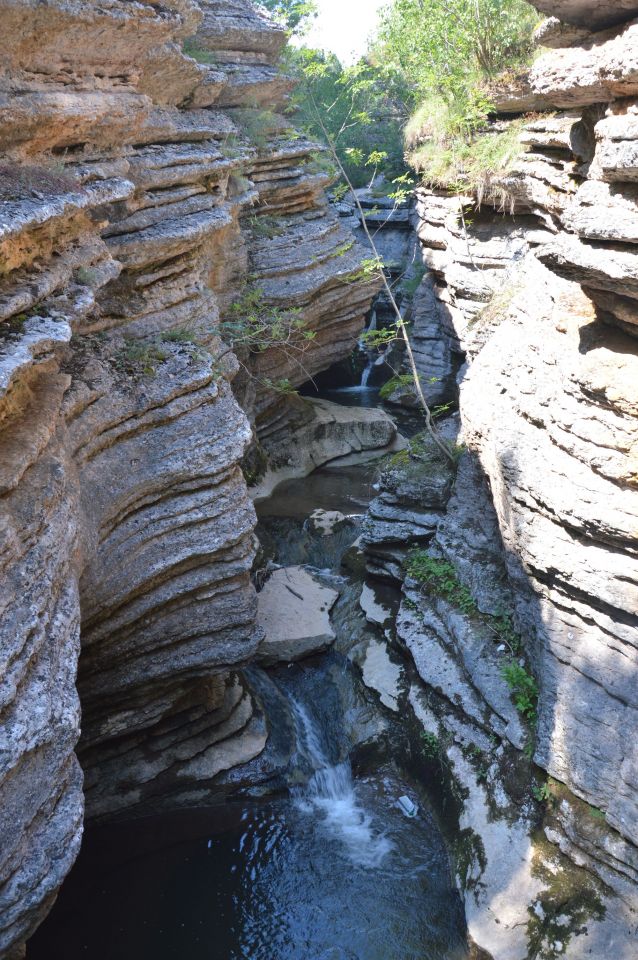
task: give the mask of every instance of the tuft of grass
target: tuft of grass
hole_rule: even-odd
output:
[[[114,367],[130,376],[154,376],[157,372],[158,367],[168,358],[167,352],[156,342],[148,342],[126,338],[124,346],[115,355],[113,359]]]
[[[72,192],[79,192],[81,188],[77,181],[64,172],[64,164],[52,160],[49,165],[25,163],[26,164],[6,163],[0,164],[0,201],[14,201],[30,197],[50,196]]]
[[[311,154],[309,159],[305,166],[305,172],[313,174],[318,174],[323,173],[330,177],[332,181],[338,180],[339,171],[330,157],[326,154],[322,152],[315,152]]]
[[[273,111],[265,109],[248,107],[246,108],[236,109],[233,113],[244,133],[260,154],[264,153],[271,139],[282,133],[281,120]]]
[[[234,172],[230,175],[228,183],[229,194],[232,196],[239,196],[246,193],[252,189],[254,185],[252,181],[241,173]]]
[[[249,218],[250,228],[254,237],[260,239],[273,239],[282,235],[285,231],[283,226],[279,220],[275,217],[270,215],[255,215]]]
[[[97,270],[83,265],[75,270],[74,277],[77,283],[89,286],[94,283],[98,276]]]
[[[509,196],[499,180],[504,177],[521,151],[520,138],[523,120],[515,120],[504,126],[487,125],[464,136],[450,136],[443,132],[436,132],[409,153],[409,161],[429,186],[461,193],[466,192],[475,194],[479,203],[485,200],[506,207]]]
[[[197,46],[193,39],[185,41],[183,45],[183,52],[199,63],[206,65],[216,65],[218,61],[215,54],[211,51],[201,47]]]
[[[163,342],[176,343],[188,343],[196,345],[200,342],[199,341],[197,334],[185,327],[181,327],[166,331],[161,334],[161,339]]]

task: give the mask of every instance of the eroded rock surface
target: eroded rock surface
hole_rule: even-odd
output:
[[[528,76],[494,91],[501,112],[548,111],[520,123],[521,152],[505,175],[485,185],[482,196],[457,197],[421,188],[417,193],[420,243],[427,268],[424,309],[445,317],[448,365],[460,348],[468,361],[460,373],[461,441],[469,450],[460,460],[453,491],[441,499],[427,470],[413,458],[385,473],[363,537],[371,572],[405,579],[405,539],[439,566],[409,566],[398,630],[421,676],[412,700],[433,750],[441,749],[452,781],[468,790],[461,822],[477,839],[469,871],[460,870],[470,932],[477,944],[497,958],[633,956],[638,899],[634,865],[638,843],[635,737],[638,666],[637,490],[638,398],[636,175],[635,4],[536,3],[537,7],[560,18],[539,31],[540,43],[548,30],[555,49],[537,59]],[[422,371],[441,369],[441,338],[421,356]],[[535,708],[519,696],[523,671],[539,691]],[[410,490],[419,486],[418,513]],[[541,818],[544,839],[533,831]]]
[[[0,385],[2,537],[0,806],[7,815],[0,839],[0,955],[18,948],[49,908],[80,847],[83,815],[82,775],[75,754],[82,708],[81,756],[88,813],[105,817],[207,799],[221,775],[259,755],[268,735],[261,709],[241,673],[262,641],[250,573],[255,549],[255,516],[240,466],[257,416],[262,433],[287,430],[288,401],[276,387],[281,380],[293,386],[352,350],[374,290],[355,278],[361,253],[328,207],[322,190],[329,181],[311,145],[273,111],[284,106],[292,85],[276,66],[286,34],[247,0],[181,0],[164,4],[55,1],[1,4],[5,34],[0,92]],[[294,308],[308,336],[302,365],[275,348],[241,367],[219,334],[250,282],[258,285],[264,309]]]

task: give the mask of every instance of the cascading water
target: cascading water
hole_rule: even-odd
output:
[[[369,379],[378,356],[371,351],[365,339],[365,335],[377,330],[377,310],[372,308],[370,322],[364,334],[359,342],[359,348],[367,357],[367,364],[362,373],[361,386],[365,388],[368,386]]]
[[[292,706],[299,746],[298,751],[310,765],[314,772],[305,786],[292,788],[298,808],[309,815],[316,811],[323,815],[323,826],[342,842],[349,858],[359,866],[372,868],[378,867],[393,848],[393,844],[384,833],[374,828],[371,816],[365,812],[357,797],[350,763],[348,759],[331,765],[324,751],[318,730],[305,707],[293,699]]]
[[[288,783],[300,784],[287,793],[243,794],[213,806],[165,812],[129,823],[112,823],[88,828],[79,861],[62,891],[54,911],[29,944],[29,960],[84,960],[132,960],[383,960],[468,960],[462,904],[452,882],[449,860],[441,834],[415,784],[391,763],[368,762],[365,775],[354,777],[346,752],[397,728],[398,718],[370,702],[347,655],[371,630],[359,607],[360,586],[343,581],[339,610],[334,611],[335,647],[316,662],[276,668],[267,674],[253,668],[252,684],[259,672],[263,684],[257,691],[270,717],[274,770],[281,754]],[[298,481],[306,499],[295,522],[297,561],[304,562],[304,538],[315,544],[306,558],[327,552],[302,525],[315,505],[355,512],[372,496],[369,465],[345,473],[335,488],[325,478]],[[278,534],[278,559],[290,560],[286,546],[290,530],[278,516],[271,517]],[[420,800],[421,816],[409,820],[396,805],[402,793]],[[292,489],[284,494],[290,511],[299,500]],[[290,757],[291,740],[297,751]]]
[[[384,349],[372,345],[368,335],[375,332],[379,329],[379,317],[377,308],[373,308],[371,312],[370,322],[364,334],[359,342],[359,350],[364,353],[367,359],[366,365],[362,373],[360,388],[369,388],[371,378],[375,368],[384,367],[389,361],[395,344],[391,341],[386,345]]]

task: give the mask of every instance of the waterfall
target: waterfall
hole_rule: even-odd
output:
[[[367,367],[364,370],[362,375],[361,384],[362,387],[367,387],[369,380],[371,374],[374,366],[374,361],[369,360]]]
[[[376,357],[376,353],[370,350],[364,338],[359,341],[359,349],[367,355],[367,365],[362,374],[361,387],[367,387],[371,373],[375,364]],[[373,308],[371,312],[370,322],[365,332],[369,333],[377,330],[377,311]]]
[[[334,765],[330,763],[323,748],[318,730],[306,708],[294,699],[292,705],[297,730],[298,752],[311,766],[314,772],[308,783],[304,787],[294,788],[293,793],[299,809],[308,814],[319,812],[323,817],[323,823],[330,834],[342,842],[351,861],[357,865],[368,868],[378,867],[393,847],[391,841],[380,831],[374,829],[371,818],[360,805],[357,797],[349,759]]]

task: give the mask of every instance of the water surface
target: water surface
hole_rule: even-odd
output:
[[[283,798],[264,804],[231,803],[224,809],[195,810],[89,831],[78,863],[65,885],[55,911],[29,944],[29,960],[176,960],[444,960],[464,959],[462,910],[450,885],[447,857],[434,823],[426,817],[408,821],[393,804],[401,785],[386,777],[353,782],[358,812],[346,798],[341,810],[296,798]]]

